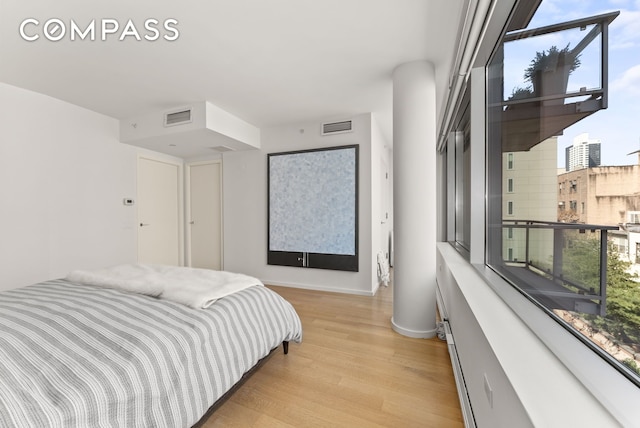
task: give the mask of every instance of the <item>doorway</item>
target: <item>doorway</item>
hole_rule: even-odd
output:
[[[220,160],[189,164],[187,167],[188,211],[187,237],[188,241],[188,265],[192,267],[221,270],[223,265],[222,206],[222,164]]]
[[[173,265],[178,266],[182,264],[181,238],[180,227],[181,222],[180,185],[181,164],[143,157],[139,157],[137,166],[138,232],[138,263],[144,263]]]

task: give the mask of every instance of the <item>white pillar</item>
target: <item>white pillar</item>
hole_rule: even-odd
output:
[[[424,60],[399,65],[393,72],[393,131],[394,199],[394,282],[392,326],[395,331],[409,337],[427,338],[434,337],[436,333],[436,204],[437,200],[436,175],[436,107],[435,72],[433,64]]]

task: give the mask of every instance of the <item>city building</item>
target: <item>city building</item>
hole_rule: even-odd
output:
[[[640,155],[636,165],[611,166],[604,166],[577,170],[558,175],[558,221],[570,223],[581,223],[594,225],[619,226],[618,230],[610,230],[608,234],[609,241],[623,259],[632,263],[631,271],[640,273]]]
[[[628,222],[627,216],[629,212],[640,210],[640,166],[638,162],[634,165],[589,167],[561,174],[557,176],[558,194],[558,220],[564,222],[593,224],[613,226]]]
[[[503,154],[503,218],[508,221],[518,222],[525,221],[536,221],[551,222],[556,221],[557,211],[556,185],[557,175],[555,166],[557,162],[557,136],[545,140],[528,151],[509,152]],[[524,229],[509,228],[504,235],[503,256],[506,261],[525,261],[526,248],[524,239],[517,235],[524,233]],[[540,234],[530,238],[537,241],[530,246],[530,257],[537,260],[546,259],[546,255],[552,253],[553,242]]]
[[[601,147],[600,140],[594,139],[589,139],[589,133],[582,133],[574,138],[573,145],[566,148],[565,151],[565,171],[572,171],[584,168],[600,166],[601,162]]]

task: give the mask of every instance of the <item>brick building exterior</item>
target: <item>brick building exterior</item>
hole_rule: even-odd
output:
[[[640,211],[640,164],[635,165],[615,166],[603,166],[576,170],[558,175],[558,221],[603,225],[617,225],[628,222],[628,212]]]

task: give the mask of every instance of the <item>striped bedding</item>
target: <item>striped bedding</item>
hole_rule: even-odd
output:
[[[63,280],[53,280],[22,288],[0,292],[0,427],[189,427],[196,423],[212,404],[238,381],[242,375],[283,341],[300,341],[302,334],[300,320],[291,305],[267,287],[254,286],[219,300],[208,309],[193,309],[180,304],[151,297],[73,283]]]

